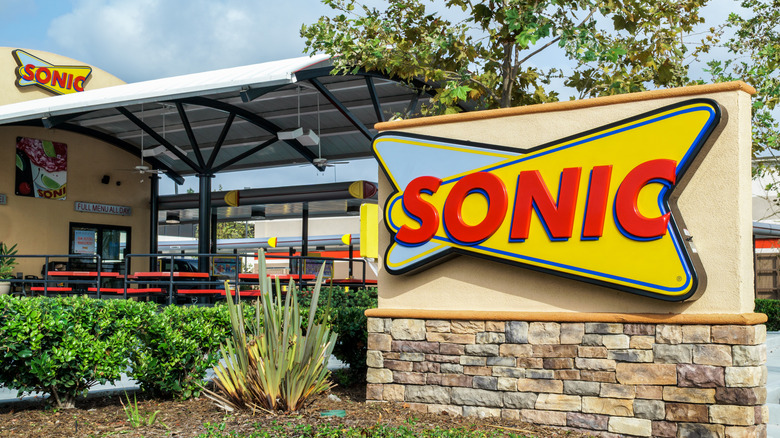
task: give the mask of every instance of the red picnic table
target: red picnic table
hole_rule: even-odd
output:
[[[177,271],[172,272],[168,271],[163,272],[157,271],[137,272],[127,278],[138,282],[149,281],[148,285],[158,285],[162,286],[167,285],[173,289],[167,291],[172,301],[173,293],[180,294],[213,294],[216,292],[205,292],[205,288],[202,292],[192,292],[197,289],[187,289],[182,286],[194,283],[193,280],[204,279],[210,279],[210,273],[197,272]],[[127,289],[128,293],[160,293],[167,292],[161,287],[147,287],[135,289]]]
[[[137,279],[156,278],[160,278],[167,279],[172,277],[175,278],[187,279],[188,278],[192,279],[193,278],[209,278],[210,275],[208,273],[196,272],[184,272],[177,271],[173,272],[137,272],[130,277]]]
[[[315,280],[316,276],[311,274],[305,274],[301,275],[297,274],[267,274],[267,277],[271,278],[272,280],[277,278],[281,280],[288,281],[291,279],[296,280]],[[259,280],[259,274],[247,273],[239,274],[239,279],[255,280]]]
[[[99,278],[117,278],[122,276],[122,273],[114,272],[80,271],[48,271],[47,276],[44,280],[46,285],[51,281],[51,277],[56,277],[65,281],[69,279],[74,279],[82,284],[89,283],[89,280],[95,280],[96,283]],[[36,292],[50,292],[71,293],[74,289],[69,285],[59,284],[55,286],[35,286],[31,287],[31,291]],[[90,292],[96,292],[98,287],[90,287],[86,289]],[[101,287],[100,290],[102,292],[106,289],[111,289]]]

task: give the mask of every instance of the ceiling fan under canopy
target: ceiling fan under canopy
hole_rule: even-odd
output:
[[[311,132],[312,137],[306,137],[317,141],[313,144],[309,145],[302,142],[300,143],[309,146],[317,146],[317,157],[312,160],[312,164],[319,169],[323,171],[325,167],[333,167],[338,164],[348,164],[348,161],[330,161],[326,158],[322,156],[320,113],[320,107],[319,94],[317,94],[316,108],[317,112],[317,132],[315,135],[312,130],[306,130]],[[300,95],[298,98],[298,123],[300,126]],[[298,130],[302,130],[304,128],[297,128]],[[304,165],[301,167],[306,167],[309,165]],[[300,94],[300,86],[298,89]]]
[[[155,169],[145,164],[144,159],[145,157],[154,155],[152,153],[148,153],[154,149],[151,149],[145,152],[144,145],[144,140],[145,134],[142,128],[140,131],[140,164],[131,169],[127,169],[126,171],[135,172],[142,175],[147,174],[159,175],[165,173],[165,171],[160,169]],[[142,103],[140,118],[143,123],[144,117],[144,109]],[[163,137],[165,137],[165,113],[163,113]],[[142,178],[141,182],[143,182]]]

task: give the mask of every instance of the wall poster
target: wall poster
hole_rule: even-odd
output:
[[[62,143],[24,137],[17,137],[15,194],[19,196],[65,200],[67,193],[67,145]]]
[[[95,254],[96,250],[97,232],[94,230],[82,230],[76,229],[74,232],[74,236],[73,247],[71,253],[76,254]]]

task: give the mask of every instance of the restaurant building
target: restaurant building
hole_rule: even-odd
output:
[[[198,226],[198,254],[216,253],[216,221],[252,219],[262,212],[263,219],[303,218],[304,227],[294,235],[305,237],[308,216],[345,216],[357,211],[361,203],[375,196],[376,186],[362,181],[282,188],[276,191],[262,187],[262,182],[247,181],[246,186],[259,187],[224,196],[211,188],[216,173],[295,164],[310,165],[321,171],[341,160],[371,157],[370,142],[375,132],[372,124],[386,120],[394,114],[414,112],[427,95],[418,91],[419,84],[402,84],[373,73],[361,72],[345,76],[332,76],[329,56],[304,57],[128,84],[93,66],[50,53],[16,48],[0,48],[0,160],[7,168],[0,172],[0,241],[17,246],[20,255],[99,255],[106,270],[120,270],[126,254],[156,254],[158,225],[172,216]],[[198,179],[198,190],[193,194],[159,196],[159,178],[169,178],[180,184],[187,175]],[[18,274],[40,274],[43,258],[19,258]],[[68,257],[70,268],[88,260]]]
[[[149,242],[150,184],[147,178],[139,178],[130,172],[120,173],[121,169],[131,169],[140,161],[130,153],[94,138],[59,129],[14,124],[0,127],[0,162],[5,166],[0,173],[0,240],[9,245],[16,244],[20,254],[40,254],[101,253],[108,264],[121,262],[125,253],[130,251],[147,252]],[[90,90],[125,84],[120,79],[102,70],[59,55],[32,50],[0,48],[0,106],[51,97],[55,93],[71,93],[78,89]],[[18,273],[38,275],[41,269],[42,259],[19,259]]]

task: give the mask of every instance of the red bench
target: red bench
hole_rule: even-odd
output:
[[[128,288],[127,291],[128,294],[134,294],[157,293],[162,293],[164,289],[158,288]],[[100,288],[101,293],[109,293],[124,294],[124,288]],[[90,287],[87,291],[93,292],[97,292],[97,287]]]
[[[191,295],[213,295],[221,293],[224,294],[224,289],[179,289],[175,292],[178,294]]]
[[[72,287],[51,286],[47,288],[45,288],[41,286],[34,286],[30,288],[34,292],[45,292],[43,291],[47,290],[50,292],[72,292]]]
[[[239,296],[242,297],[259,297],[263,294],[260,290],[247,290],[245,291],[239,291]],[[223,289],[219,295],[226,296],[226,294],[224,290]],[[231,291],[232,296],[235,296],[235,291]]]

